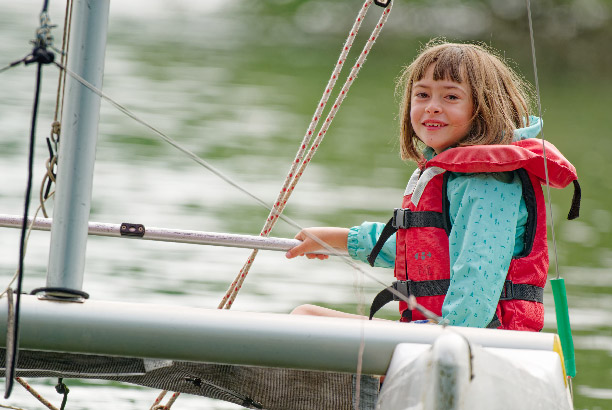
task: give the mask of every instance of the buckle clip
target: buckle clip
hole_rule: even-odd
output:
[[[407,298],[411,295],[411,282],[413,281],[408,280],[406,281],[395,281],[392,285],[394,289],[403,295]],[[395,301],[399,301],[404,300],[399,297],[394,293],[393,294],[393,300]]]
[[[411,215],[412,211],[407,208],[394,208],[392,227],[396,229],[405,229],[410,226],[409,222],[411,221]]]

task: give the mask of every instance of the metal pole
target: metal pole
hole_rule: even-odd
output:
[[[83,281],[87,235],[87,223],[89,218],[100,105],[100,97],[69,76],[66,80],[65,106],[59,152],[59,160],[55,199],[54,213],[47,278],[47,286],[81,290]],[[73,8],[68,68],[86,80],[97,88],[102,88],[109,8],[110,0],[99,0],[93,1],[75,0]]]
[[[174,229],[151,227],[143,227],[145,233],[138,239],[157,241],[219,246],[253,249],[281,251],[286,251],[300,244],[300,240],[283,238],[236,234]],[[122,235],[122,226],[130,227],[134,224],[116,224],[96,222],[88,222],[88,235],[112,237],[139,237],[135,235]],[[23,219],[21,216],[0,214],[0,227],[21,228]],[[33,230],[49,231],[53,224],[51,218],[36,218],[32,226]],[[348,255],[347,251],[338,249],[334,255]],[[32,225],[32,218],[28,218],[28,226]],[[321,251],[320,254],[332,254],[326,251]]]
[[[363,345],[363,373],[368,374],[383,374],[387,371],[394,349],[398,343],[430,344],[445,331],[460,333],[473,343],[487,347],[496,347],[552,351],[555,347],[556,334],[430,325],[308,316],[194,308],[178,306],[87,300],[82,303],[71,303],[37,299],[35,296],[23,295],[21,311],[21,338],[20,345],[22,349],[129,357],[134,357],[329,371],[355,372],[360,349]],[[0,335],[6,332],[7,303],[0,303]],[[4,347],[4,340],[0,340],[0,347]]]

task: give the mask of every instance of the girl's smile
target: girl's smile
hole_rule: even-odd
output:
[[[464,83],[459,83],[449,80],[433,80],[434,65],[430,65],[423,78],[415,83],[412,90],[410,116],[412,126],[419,139],[438,153],[462,140],[469,132],[471,125],[473,113],[473,105],[470,87]]]

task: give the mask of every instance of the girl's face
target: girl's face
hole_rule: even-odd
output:
[[[427,69],[423,78],[413,84],[411,99],[410,118],[412,127],[421,141],[439,153],[462,140],[468,133],[471,127],[473,112],[473,104],[470,87],[464,83],[459,83],[449,80],[442,80],[434,81],[433,76],[434,66],[432,65]]]

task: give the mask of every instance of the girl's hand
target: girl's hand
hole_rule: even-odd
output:
[[[343,250],[347,250],[347,241],[349,229],[345,228],[329,227],[315,227],[303,229],[294,238],[302,241],[302,243],[291,249],[286,253],[286,257],[290,259],[299,256],[305,256],[310,259],[318,258],[322,260],[327,259],[330,255],[315,253],[325,248],[313,238],[313,236],[326,243],[331,247]]]

